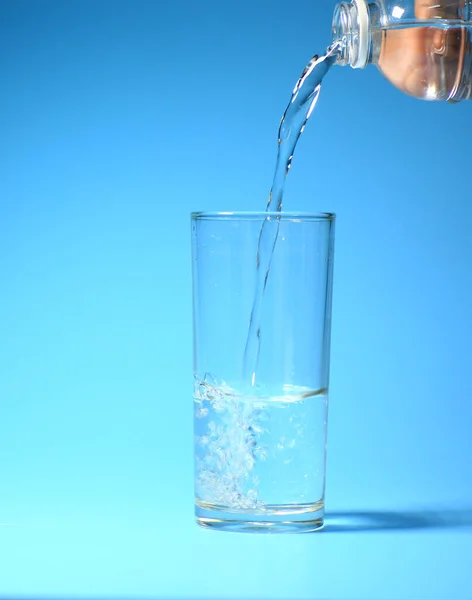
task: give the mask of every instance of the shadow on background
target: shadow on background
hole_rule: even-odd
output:
[[[349,511],[327,512],[325,518],[325,526],[322,532],[326,533],[341,532],[358,532],[394,530],[410,530],[444,528],[459,528],[472,527],[472,508],[466,509],[421,510],[413,511]]]

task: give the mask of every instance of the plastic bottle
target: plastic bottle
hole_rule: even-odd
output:
[[[365,0],[338,3],[335,9],[333,20],[333,42],[340,46],[337,64],[361,69],[370,64],[375,64],[388,80],[400,90],[420,99],[456,102],[472,98],[472,0],[378,0],[372,3]]]

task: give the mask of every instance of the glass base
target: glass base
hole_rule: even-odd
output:
[[[324,502],[319,502],[310,504],[290,505],[267,505],[264,510],[254,511],[230,510],[226,507],[212,504],[198,500],[195,507],[196,524],[204,528],[232,532],[263,533],[308,533],[321,530],[324,525]]]

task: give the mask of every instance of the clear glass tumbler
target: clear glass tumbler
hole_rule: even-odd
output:
[[[194,408],[195,510],[197,523],[205,527],[225,530],[271,532],[307,532],[323,527],[333,265],[335,215],[329,214],[267,213],[236,213],[195,213],[191,214],[192,240],[194,328]]]

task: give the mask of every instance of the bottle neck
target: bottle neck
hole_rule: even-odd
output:
[[[336,64],[344,66],[348,65],[354,68],[363,68],[368,64],[378,64],[382,42],[382,32],[392,27],[435,26],[439,19],[451,27],[470,26],[472,22],[472,0],[442,0],[422,8],[421,17],[417,13],[417,3],[410,0],[353,0],[340,2],[335,8],[332,26],[333,45],[337,46],[339,54]]]
[[[364,68],[368,63],[376,62],[374,53],[372,49],[372,33],[370,8],[366,0],[352,0],[352,2],[340,2],[335,8],[332,27],[333,43],[338,46],[338,55],[337,64],[343,66],[349,65],[353,68]]]

